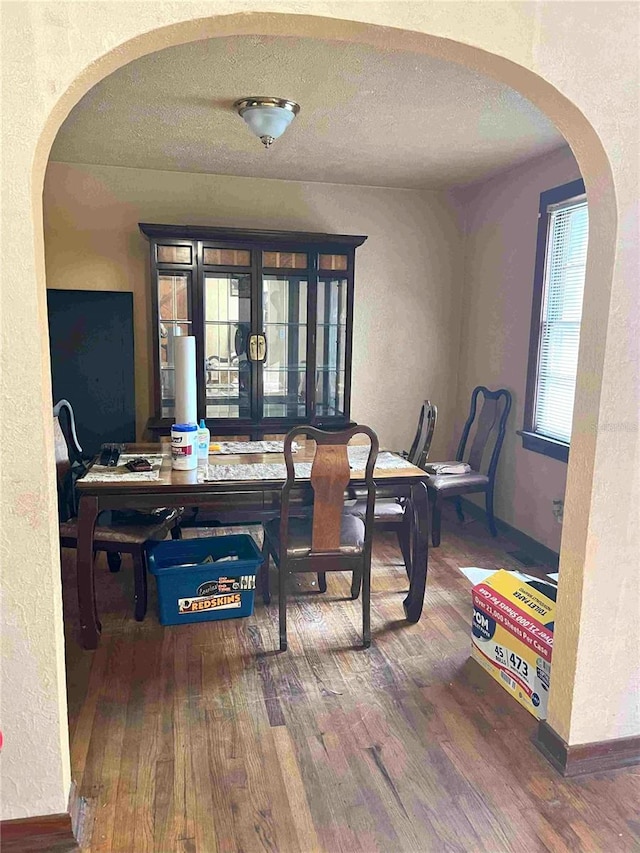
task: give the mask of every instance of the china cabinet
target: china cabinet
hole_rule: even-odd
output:
[[[350,421],[351,363],[355,251],[367,238],[363,236],[142,224],[138,227],[150,242],[152,305],[154,319],[153,358],[155,413],[147,427],[156,436],[167,433],[173,421],[175,396],[173,346],[176,334],[195,336],[198,412],[214,435],[246,434],[256,439],[268,433],[283,433],[299,422],[322,427],[342,427]]]

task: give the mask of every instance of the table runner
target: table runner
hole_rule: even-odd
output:
[[[382,451],[378,453],[375,466],[379,470],[385,470],[407,468],[413,468],[413,465],[405,459],[389,451]],[[365,470],[369,454],[369,446],[355,446],[348,448],[348,455],[350,466],[353,470]]]
[[[198,478],[202,482],[211,482],[231,480],[286,480],[286,467],[284,463],[243,463],[241,464],[208,464],[206,470],[200,468]],[[379,470],[410,468],[414,467],[411,463],[389,452],[384,451],[378,454],[375,467]],[[369,447],[353,447],[348,449],[348,456],[351,470],[364,470],[369,452]],[[294,467],[297,478],[308,479],[311,475],[312,462],[295,462]]]
[[[213,442],[220,448],[212,453],[217,454],[225,455],[230,454],[238,455],[247,454],[283,453],[284,449],[284,441],[274,440],[264,440],[260,441],[219,441]],[[292,447],[293,453],[297,451],[299,446],[296,442],[292,442]]]

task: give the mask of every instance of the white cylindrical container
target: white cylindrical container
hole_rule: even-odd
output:
[[[195,336],[176,336],[173,343],[174,347],[175,381],[175,404],[174,417],[177,424],[190,423],[197,423],[197,396]]]
[[[198,461],[197,456],[197,447],[198,427],[196,423],[183,423],[181,424],[174,424],[171,429],[171,438],[172,468],[178,470],[189,470],[197,468]]]

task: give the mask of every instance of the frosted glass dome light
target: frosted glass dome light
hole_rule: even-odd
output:
[[[285,99],[258,96],[240,99],[234,103],[234,107],[238,113],[244,120],[255,135],[262,141],[266,148],[270,147],[274,140],[280,137],[291,123],[300,110],[299,104]]]

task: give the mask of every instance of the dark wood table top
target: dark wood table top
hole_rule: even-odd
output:
[[[226,479],[218,481],[203,481],[198,470],[172,470],[169,441],[160,444],[142,443],[127,445],[125,452],[143,454],[162,454],[163,458],[159,478],[152,480],[135,480],[115,479],[100,481],[87,481],[81,478],[75,483],[80,495],[123,494],[168,494],[175,492],[209,493],[241,490],[254,491],[283,486],[285,478],[272,479]],[[210,466],[223,465],[228,466],[254,464],[284,464],[283,453],[247,454],[228,454],[210,453],[208,461]],[[402,467],[374,469],[374,477],[381,486],[401,482],[408,484],[425,479],[427,475],[425,471],[402,460]],[[294,455],[294,462],[312,462],[315,451],[315,441],[299,441],[299,449]],[[364,477],[364,470],[353,470],[350,485],[355,487]],[[361,442],[353,441],[350,446],[369,446],[366,441]],[[308,483],[309,479],[301,476],[295,479],[301,484]]]

